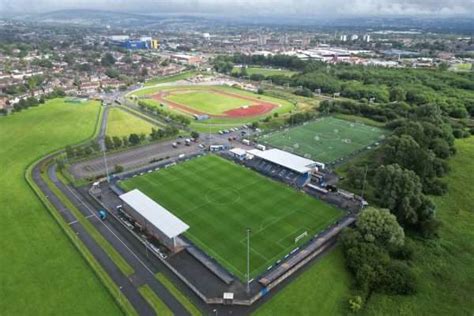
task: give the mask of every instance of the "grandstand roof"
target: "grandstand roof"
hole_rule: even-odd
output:
[[[181,234],[187,230],[190,227],[177,217],[161,206],[139,190],[135,189],[119,196],[121,200],[122,200],[126,203],[153,225],[169,238],[175,237]]]
[[[246,154],[247,152],[247,151],[241,148],[234,148],[229,151],[238,156],[242,156]]]
[[[263,151],[257,149],[253,149],[248,151],[249,154],[284,167],[288,169],[292,170],[298,173],[305,173],[310,171],[316,168],[317,162],[312,160],[301,157],[288,152],[277,149],[271,149]]]

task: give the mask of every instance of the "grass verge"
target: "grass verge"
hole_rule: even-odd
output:
[[[146,285],[141,286],[138,290],[140,293],[150,305],[153,308],[157,315],[172,316],[173,314],[171,310],[168,307],[155,293],[149,286],[150,285],[144,284]]]
[[[161,273],[157,273],[155,276],[167,289],[185,308],[190,314],[194,316],[198,316],[202,315],[201,311],[194,305],[190,299],[183,294],[181,292],[165,275]]]
[[[332,315],[347,314],[345,303],[350,294],[349,288],[351,282],[351,278],[344,266],[344,258],[341,248],[336,248],[316,262],[306,271],[274,296],[273,298],[257,309],[254,314],[259,316],[272,315]]]

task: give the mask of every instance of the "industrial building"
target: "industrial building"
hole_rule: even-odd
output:
[[[113,44],[122,48],[133,50],[138,49],[159,49],[160,45],[159,46],[159,41],[150,37],[142,37],[138,39],[130,39],[125,37],[125,36],[120,38],[116,36],[115,35],[115,40],[111,38]]]

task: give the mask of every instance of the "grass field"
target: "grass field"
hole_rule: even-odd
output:
[[[463,63],[461,64],[455,64],[450,67],[449,70],[457,72],[470,72],[472,69],[472,64],[470,63]]]
[[[189,225],[190,229],[184,234],[238,277],[244,280],[246,268],[246,229],[251,228],[251,276],[253,278],[297,246],[293,239],[307,230],[309,236],[323,229],[343,215],[342,211],[291,188],[217,156],[210,155],[182,163],[174,167],[124,181],[120,185],[127,190],[138,188],[176,215]]]
[[[143,133],[147,135],[151,134],[151,130],[154,126],[156,128],[154,125],[138,117],[116,107],[110,109],[108,116],[107,124],[106,135],[111,137],[116,136],[122,137],[123,136],[128,136],[132,133],[140,134]]]
[[[308,122],[296,127],[275,132],[262,136],[260,141],[285,150],[313,159],[326,163],[330,163],[342,158],[346,157],[355,151],[363,149],[372,144],[384,138],[385,132],[379,128],[355,122],[351,122],[330,117],[325,117],[312,122]]]
[[[116,315],[121,313],[112,298],[51,216],[31,190],[24,178],[24,172],[28,165],[50,151],[62,148],[68,144],[77,143],[90,137],[93,133],[100,107],[98,103],[71,104],[65,103],[59,98],[37,107],[5,117],[0,117],[0,197],[2,221],[0,223],[0,315],[89,315],[93,314]]]
[[[253,102],[246,100],[237,98],[213,92],[214,91],[200,91],[188,90],[180,93],[176,93],[166,97],[166,99],[181,104],[187,105],[199,111],[210,114],[221,114],[225,111],[243,106],[249,105]]]
[[[350,296],[351,275],[345,270],[343,254],[341,248],[336,248],[316,262],[306,271],[269,301],[256,310],[254,314],[258,316],[287,315],[339,315],[348,314],[348,310],[346,306],[347,300]]]
[[[255,74],[261,74],[265,76],[282,75],[287,76],[291,76],[295,74],[297,74],[297,72],[286,69],[269,68],[253,67],[248,67],[246,72],[250,75]],[[234,67],[233,71],[231,72],[235,73],[239,73],[242,69],[239,67]]]

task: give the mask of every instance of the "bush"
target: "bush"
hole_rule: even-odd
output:
[[[463,138],[464,134],[463,130],[459,129],[454,129],[453,132],[453,136],[458,139],[461,138]]]
[[[386,267],[383,279],[382,286],[384,291],[390,294],[407,295],[416,293],[416,285],[415,278],[414,274],[410,271],[406,264],[397,261],[393,261]]]
[[[356,295],[352,297],[351,297],[348,302],[349,303],[349,307],[352,312],[355,313],[361,310],[363,306],[363,301],[361,297],[362,296]]]

